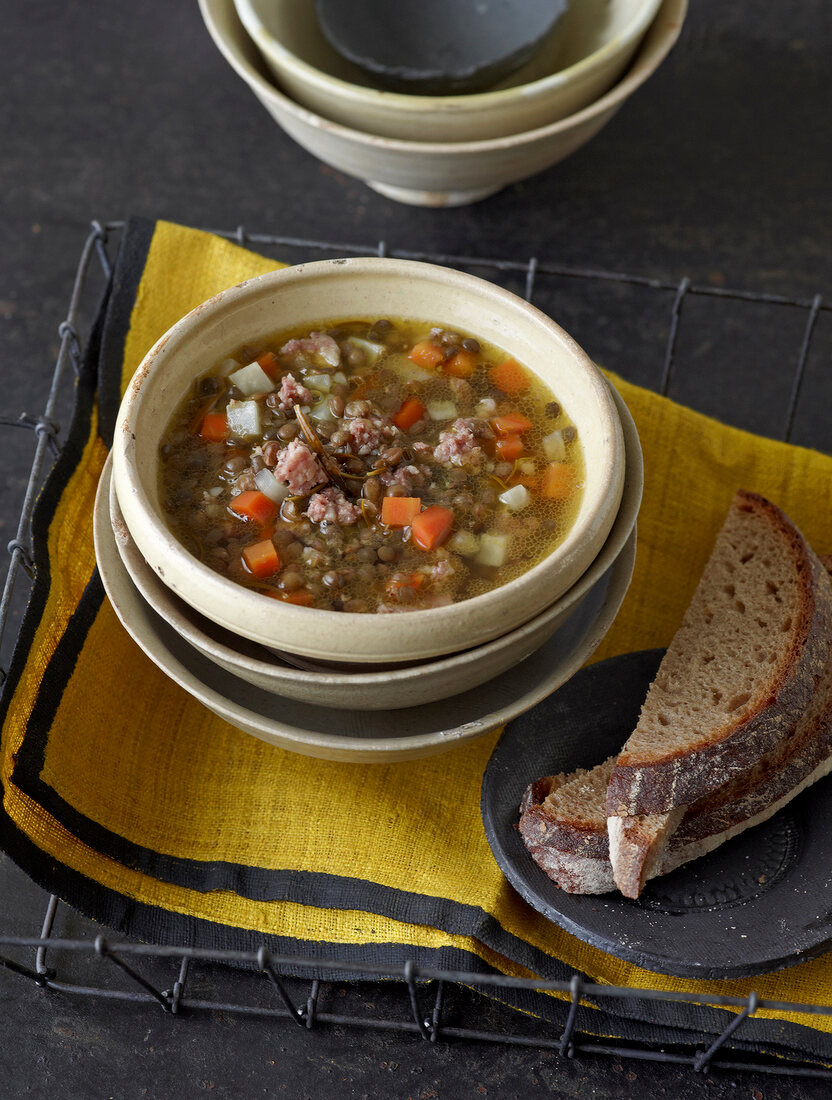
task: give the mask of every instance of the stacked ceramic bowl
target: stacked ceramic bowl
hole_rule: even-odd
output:
[[[557,163],[591,139],[662,62],[679,36],[688,0],[583,0],[571,3],[531,59],[490,90],[454,95],[409,94],[378,89],[363,70],[334,50],[318,24],[315,4],[287,0],[199,0],[203,18],[217,47],[280,125],[297,142],[325,162],[364,181],[388,197],[413,204],[443,206],[472,202]]]
[[[102,482],[96,513],[97,555],[104,584],[123,623],[152,659],[209,707],[243,729],[297,751],[340,759],[368,759],[423,755],[484,734],[554,691],[585,661],[609,627],[626,592],[634,561],[636,520],[643,480],[639,439],[625,406],[586,355],[564,331],[527,302],[481,279],[433,265],[373,258],[316,262],[272,272],[225,291],[181,320],[150,350],[125,394],[114,439],[112,469]],[[193,556],[170,530],[164,518],[159,485],[161,440],[167,424],[200,375],[237,348],[266,340],[275,332],[353,316],[428,320],[508,350],[556,394],[577,430],[586,462],[578,512],[562,541],[540,563],[488,592],[454,603],[396,615],[350,613],[295,605],[238,585]]]

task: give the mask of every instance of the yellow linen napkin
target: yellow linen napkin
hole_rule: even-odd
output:
[[[85,912],[147,939],[238,946],[269,938],[282,946],[324,956],[344,947],[364,961],[398,957],[391,945],[439,965],[484,965],[511,974],[565,975],[575,969],[600,982],[672,990],[688,989],[832,1004],[832,955],[776,974],[726,982],[677,980],[650,973],[584,944],[538,915],[509,887],[491,855],[479,815],[481,777],[498,737],[496,733],[439,757],[401,764],[353,765],[309,759],[267,745],[216,718],[161,673],[125,634],[104,597],[95,569],[91,530],[92,504],[118,396],[149,347],[184,313],[223,288],[280,265],[210,235],[162,222],[127,235],[101,340],[97,405],[88,363],[72,433],[38,508],[35,526],[37,582],[2,700],[0,842],[32,876]],[[736,487],[753,489],[778,502],[819,550],[832,549],[832,458],[730,428],[615,377],[614,381],[636,420],[645,454],[645,485],[635,576],[621,612],[594,659],[667,644],[678,626]],[[832,1019],[770,1013],[774,1018],[832,1032]]]

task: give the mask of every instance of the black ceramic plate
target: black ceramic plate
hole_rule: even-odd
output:
[[[519,801],[527,785],[536,778],[598,764],[619,749],[634,726],[648,686],[655,675],[663,650],[648,650],[612,659],[583,670],[554,694],[507,727],[490,760],[483,779],[481,807],[486,832],[495,857],[509,881],[531,906],[578,938],[610,954],[656,972],[685,977],[718,978],[747,976],[795,965],[832,947],[832,779],[820,780],[767,822],[745,832],[706,856],[649,883],[637,902],[615,893],[598,896],[571,895],[559,889],[529,857],[517,829]]]

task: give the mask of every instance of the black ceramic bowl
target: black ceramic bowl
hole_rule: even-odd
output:
[[[441,95],[478,92],[492,86],[526,62],[567,10],[567,0],[395,0],[350,0],[316,0],[318,18],[322,31],[337,51],[364,70],[380,87],[403,93]]]

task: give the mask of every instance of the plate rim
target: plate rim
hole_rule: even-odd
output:
[[[485,735],[523,713],[554,691],[579,670],[610,629],[628,589],[634,565],[637,540],[637,524],[632,530],[622,550],[607,571],[607,590],[595,618],[587,625],[582,641],[559,662],[562,678],[553,686],[551,674],[533,689],[492,713],[454,727],[424,734],[405,735],[391,743],[391,738],[358,738],[350,735],[328,734],[306,731],[271,720],[228,701],[208,686],[173,653],[155,629],[149,627],[157,645],[151,646],[135,622],[129,622],[119,606],[119,598],[111,592],[113,573],[121,573],[143,607],[147,621],[157,613],[142,598],[121,561],[110,522],[107,478],[102,474],[93,515],[97,560],[104,589],[120,622],[153,663],[197,700],[233,726],[287,750],[337,760],[360,762],[413,758],[447,750]],[[165,667],[172,660],[200,687],[199,695]],[[256,720],[247,728],[240,726],[236,712],[242,711]],[[251,686],[230,672],[223,672],[247,688]],[[331,716],[339,714],[330,708],[321,707]],[[182,643],[188,650],[192,648],[183,638]],[[164,651],[165,660],[160,658],[159,647]]]
[[[534,884],[533,876],[546,874],[529,855],[528,866],[521,869],[506,846],[506,839],[489,811],[495,760],[499,760],[500,750],[513,735],[510,722],[495,746],[483,772],[480,799],[480,813],[486,838],[494,858],[504,876],[525,902],[545,919],[581,941],[612,957],[637,966],[647,971],[672,977],[705,980],[725,980],[757,976],[799,965],[827,952],[832,946],[832,921],[827,921],[825,928],[827,934],[804,948],[793,948],[789,951],[733,966],[685,963],[643,947],[634,948],[578,923],[541,897]],[[663,646],[616,655],[582,670],[576,675],[631,658],[664,653]],[[651,918],[673,916],[628,903],[644,914],[644,927],[650,930]],[[588,902],[612,896],[617,905],[628,902],[615,892],[603,895],[574,895],[563,892],[566,897],[586,897]],[[549,773],[545,759],[524,786]],[[757,898],[749,898],[740,906],[732,907],[732,911],[754,909]],[[813,784],[797,797],[804,797],[820,790],[820,784]],[[713,913],[713,908],[702,908],[701,913]],[[516,816],[519,821],[519,797]],[[610,925],[615,921],[611,913]]]
[[[308,672],[292,668],[282,669],[271,661],[241,653],[209,634],[205,634],[208,643],[204,648],[194,637],[203,630],[192,621],[188,613],[200,614],[175,592],[167,590],[153,569],[145,563],[121,515],[112,472],[112,456],[108,455],[102,477],[109,477],[108,505],[113,526],[124,527],[124,536],[143,565],[148,576],[137,575],[124,552],[124,544],[117,538],[116,546],[125,568],[138,592],[161,618],[204,656],[228,672],[250,682],[249,675],[263,676],[273,681],[274,686],[261,688],[281,696],[281,681],[289,676],[293,679],[337,682],[342,673]],[[636,526],[643,494],[644,474],[643,454],[636,424],[624,399],[611,381],[602,375],[618,412],[624,438],[625,468],[624,488],[619,509],[609,535],[597,557],[573,587],[577,588],[596,567],[599,559],[609,554],[611,545],[616,555],[567,611],[571,615],[622,552]],[[158,609],[148,593],[149,585],[164,587],[163,598],[173,597],[183,603],[185,611]],[[470,649],[446,654],[432,662],[435,670],[441,667],[446,668]],[[399,678],[404,685],[418,675],[418,665],[411,673]],[[482,651],[495,644],[493,639],[474,648]],[[374,676],[369,665],[362,674],[365,678]],[[184,631],[176,620],[181,615],[187,627]],[[374,674],[381,680],[386,679],[386,671]],[[568,592],[555,603],[562,604],[568,596]],[[113,515],[113,505],[119,508],[118,518]],[[544,609],[543,615],[556,609]],[[511,633],[522,631],[523,625]],[[287,698],[299,698],[286,694]]]

